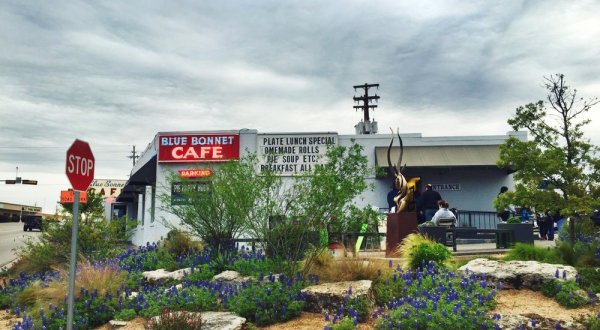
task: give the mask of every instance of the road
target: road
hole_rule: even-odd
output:
[[[41,235],[41,232],[37,231],[29,232],[23,232],[23,223],[8,222],[10,223],[0,223],[0,268],[16,258],[16,253],[12,250],[23,246],[25,241],[29,237],[35,238]]]

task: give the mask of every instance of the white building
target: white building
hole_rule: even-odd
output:
[[[170,186],[167,180],[168,173],[177,172],[183,177],[203,175],[199,172],[184,171],[218,161],[234,160],[248,153],[257,153],[262,162],[260,166],[268,166],[285,177],[291,176],[295,173],[308,171],[322,161],[318,156],[324,154],[328,143],[350,146],[353,140],[363,146],[370,166],[387,168],[387,150],[392,134],[370,134],[340,135],[334,132],[311,132],[260,133],[252,129],[222,131],[160,132],[151,141],[132,170],[130,178],[117,201],[127,204],[127,215],[138,220],[139,224],[134,235],[133,243],[140,245],[150,241],[157,241],[169,231],[162,224],[163,220],[175,224],[180,222],[174,216],[162,211],[157,196],[162,192],[175,194],[179,186]],[[506,135],[484,136],[424,137],[420,134],[403,134],[405,173],[406,178],[420,177],[416,190],[423,191],[425,184],[430,183],[455,209],[493,212],[492,202],[501,186],[513,187],[513,180],[510,171],[496,167],[500,146],[510,135],[522,140],[527,140],[526,132],[511,132]],[[368,204],[384,209],[388,208],[387,197],[392,181],[392,175],[380,177],[370,177],[366,179],[374,183],[375,189],[364,193],[359,203]],[[399,149],[396,137],[391,158],[393,163],[397,160]]]

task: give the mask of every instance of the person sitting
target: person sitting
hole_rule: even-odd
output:
[[[438,206],[438,208],[437,212],[433,215],[432,220],[437,226],[439,224],[439,220],[443,218],[453,218],[455,223],[456,222],[456,218],[455,214],[448,209],[450,204],[446,201],[442,199],[437,202]]]

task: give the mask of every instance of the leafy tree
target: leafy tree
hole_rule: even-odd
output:
[[[224,253],[234,247],[233,239],[239,237],[241,233],[245,231],[246,225],[255,217],[266,217],[268,207],[271,207],[274,200],[271,190],[276,189],[279,183],[278,178],[272,175],[260,175],[256,170],[256,156],[247,156],[239,160],[213,165],[213,174],[210,178],[199,180],[180,179],[175,173],[171,174],[168,180],[172,187],[175,184],[185,188],[180,191],[183,202],[179,203],[172,200],[171,191],[164,192],[159,195],[163,209],[179,218],[183,227],[200,238],[218,253]],[[172,227],[172,225],[165,221],[165,225]]]
[[[267,250],[272,257],[279,257],[286,260],[288,274],[293,274],[298,269],[297,261],[301,259],[310,245],[318,247],[325,244],[318,239],[320,231],[327,230],[330,221],[348,221],[358,213],[350,207],[354,199],[370,186],[365,181],[365,177],[369,172],[366,158],[362,153],[362,147],[355,144],[348,148],[339,146],[329,148],[326,155],[328,161],[322,166],[317,166],[310,174],[292,177],[285,185],[280,177],[271,172],[257,172],[257,156],[247,156],[238,161],[223,163],[214,167],[213,176],[207,179],[191,181],[179,178],[176,174],[172,174],[169,179],[170,184],[189,184],[190,189],[184,189],[180,192],[184,198],[185,203],[172,203],[171,191],[160,194],[163,209],[177,216],[185,228],[199,237],[219,253],[223,253],[233,246],[232,240],[244,233],[265,243]],[[174,227],[166,222],[167,226]]]
[[[515,192],[510,192],[500,195],[495,202],[497,208],[502,209],[509,204],[533,206],[537,211],[560,211],[563,216],[579,214],[590,214],[599,195],[600,161],[597,157],[598,148],[594,146],[584,136],[583,127],[591,121],[584,116],[598,102],[597,98],[588,99],[578,98],[576,89],[571,89],[566,83],[563,74],[557,74],[545,78],[545,87],[548,91],[547,100],[528,104],[517,108],[514,117],[508,120],[508,124],[515,130],[526,129],[533,139],[529,141],[521,141],[515,138],[509,138],[500,148],[499,166],[514,169],[517,182]],[[574,229],[574,222],[570,221],[570,227]],[[575,239],[572,231],[571,240]]]
[[[326,154],[327,161],[323,166],[319,166],[312,172],[307,175],[298,178],[294,188],[294,201],[290,204],[289,215],[294,219],[304,228],[314,230],[330,230],[350,228],[358,212],[352,207],[356,198],[363,192],[372,187],[366,182],[365,177],[373,171],[368,167],[367,158],[363,154],[363,147],[353,142],[350,147],[337,146],[329,148]],[[304,269],[307,270],[319,253],[321,245],[306,255]]]

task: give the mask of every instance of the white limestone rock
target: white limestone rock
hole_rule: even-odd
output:
[[[181,269],[171,272],[169,272],[164,269],[159,269],[152,271],[146,271],[142,273],[145,280],[151,282],[160,281],[168,279],[178,280],[182,280],[185,275],[191,273],[191,268],[184,268],[186,269]]]
[[[471,261],[457,270],[463,272],[473,273],[478,277],[494,282],[502,282],[502,289],[530,289],[535,291],[539,291],[543,285],[557,278],[556,275],[558,270],[558,280],[575,280],[577,273],[576,269],[571,266],[543,263],[535,261],[500,261],[490,260],[483,258],[478,258]],[[565,275],[563,279],[563,272]]]
[[[326,283],[312,286],[302,289],[301,293],[306,295],[306,302],[304,310],[310,312],[321,313],[325,311],[334,312],[343,304],[351,288],[350,298],[353,299],[357,297],[365,299],[370,306],[374,306],[374,299],[372,289],[372,281],[368,280],[362,280],[358,281],[350,281],[331,283]]]

